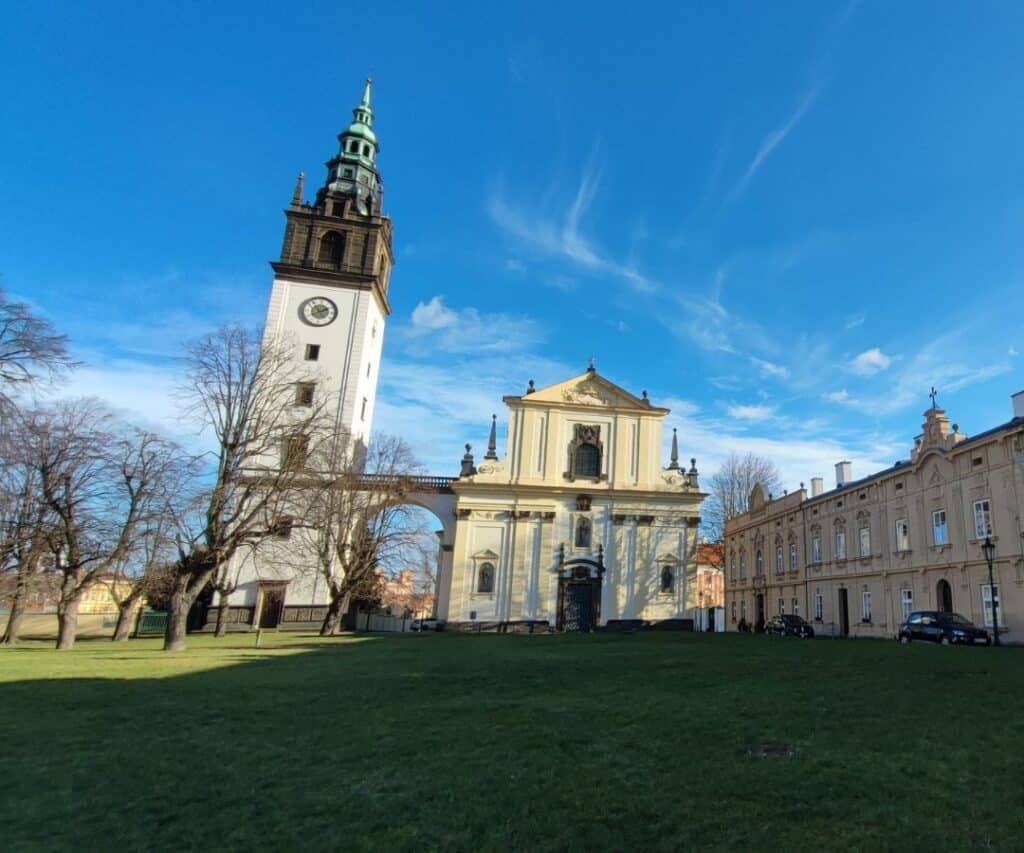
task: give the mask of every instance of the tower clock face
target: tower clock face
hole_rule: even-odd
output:
[[[313,326],[325,326],[334,321],[338,313],[336,305],[330,300],[324,297],[313,297],[302,302],[299,309],[300,316],[303,321]]]

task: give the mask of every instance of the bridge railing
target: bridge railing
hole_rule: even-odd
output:
[[[367,474],[362,477],[363,482],[370,486],[376,483],[385,483],[389,484],[398,481],[407,482],[417,491],[444,493],[452,493],[452,483],[458,478],[427,475],[423,476],[401,476],[397,477],[385,474]]]

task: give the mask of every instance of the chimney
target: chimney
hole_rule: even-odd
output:
[[[823,493],[823,477],[811,477],[811,497],[817,497]]]
[[[852,481],[852,464],[848,461],[841,461],[835,465],[836,477],[836,487],[840,488]]]
[[[1013,414],[1014,418],[1024,418],[1024,390],[1023,390],[1012,395],[1011,396],[1013,407]]]

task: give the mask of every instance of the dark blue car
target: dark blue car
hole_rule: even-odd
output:
[[[991,637],[987,631],[974,625],[971,621],[956,613],[937,611],[917,611],[910,614],[907,619],[900,627],[897,640],[902,643],[909,643],[915,641],[926,641],[944,644],[987,645],[991,644]]]

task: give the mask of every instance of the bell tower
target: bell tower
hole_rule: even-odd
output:
[[[303,199],[304,177],[300,172],[286,215],[285,235],[279,260],[271,262],[274,273],[264,336],[295,348],[292,357],[299,373],[309,373],[305,394],[324,394],[337,401],[336,427],[365,442],[371,429],[385,322],[390,313],[388,286],[393,261],[391,220],[382,213],[382,184],[377,165],[379,146],[373,124],[372,81],[367,79],[351,123],[338,135],[339,151],[326,163],[327,176],[311,204]]]

